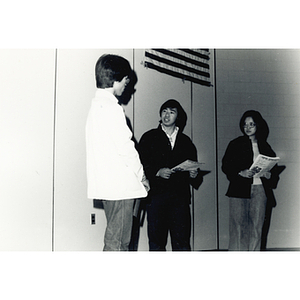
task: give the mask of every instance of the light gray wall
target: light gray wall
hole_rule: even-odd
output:
[[[209,250],[217,248],[217,224],[219,223],[221,249],[226,249],[228,241],[228,201],[224,195],[228,184],[227,180],[220,170],[220,162],[228,142],[239,134],[238,123],[241,114],[247,109],[257,109],[263,114],[270,127],[269,142],[281,158],[280,164],[286,166],[276,191],[277,206],[273,211],[268,243],[269,248],[279,248],[299,247],[299,106],[299,50],[238,50],[216,49],[216,80],[214,84],[214,59],[212,50],[211,71],[213,87],[205,87],[182,81],[142,67],[144,49],[103,49],[57,50],[57,64],[55,50],[0,50],[0,73],[2,85],[0,93],[1,171],[0,250],[101,250],[106,220],[102,209],[93,208],[92,201],[86,198],[85,153],[84,126],[90,103],[95,91],[94,67],[98,57],[104,53],[115,53],[126,57],[134,67],[138,77],[137,90],[132,100],[125,108],[126,115],[130,118],[137,140],[145,131],[158,125],[158,109],[165,100],[174,98],[180,101],[188,114],[188,123],[184,132],[191,136],[198,149],[199,161],[204,162],[203,169],[210,171],[199,190],[193,194],[193,227],[194,235],[192,241],[195,250]],[[148,251],[146,228],[146,222],[141,230],[139,250]],[[96,225],[90,225],[90,213],[96,213]]]

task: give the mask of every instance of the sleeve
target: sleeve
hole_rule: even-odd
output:
[[[140,181],[142,180],[143,172],[144,172],[143,167],[141,163],[139,155],[135,147],[135,145],[132,139],[132,133],[129,128],[127,124],[125,115],[121,106],[115,110],[115,117],[114,119],[115,123],[111,124],[112,128],[112,137],[117,150],[119,156],[126,166],[132,169],[137,176]]]
[[[155,137],[151,131],[147,132],[142,136],[138,145],[138,151],[145,171],[146,177],[150,180],[154,179],[155,178],[158,171],[161,167],[158,163],[158,161],[155,157],[154,151],[155,145],[153,144]]]
[[[248,178],[245,178],[239,175],[239,172],[247,168],[245,166],[244,168],[244,163],[238,152],[238,145],[233,141],[231,141],[228,145],[228,146],[222,159],[222,164],[221,168],[224,173],[226,174],[227,178],[230,182],[234,181],[239,182],[243,184],[247,181],[252,182],[252,179]]]

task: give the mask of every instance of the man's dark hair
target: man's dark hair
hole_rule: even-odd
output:
[[[176,108],[178,113],[175,125],[178,127],[181,132],[183,131],[186,125],[187,121],[187,115],[186,113],[179,102],[177,100],[173,99],[170,99],[163,103],[160,109],[159,114],[161,116],[162,111],[167,108]]]
[[[108,88],[112,87],[115,81],[121,82],[124,77],[128,76],[130,77],[132,70],[128,61],[124,58],[120,56],[111,54],[103,54],[98,60],[96,64],[95,69],[96,84],[97,88]]]
[[[245,119],[248,117],[252,117],[253,120],[256,125],[256,131],[255,135],[258,141],[259,140],[266,141],[268,137],[269,133],[269,128],[266,121],[264,120],[262,116],[258,111],[252,110],[247,110],[243,115],[240,120],[239,126],[241,131],[245,135],[244,125],[245,123]]]

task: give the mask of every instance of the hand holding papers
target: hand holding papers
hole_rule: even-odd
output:
[[[255,175],[252,177],[261,177],[266,173],[270,171],[280,159],[279,157],[270,157],[263,155],[259,154],[250,168],[250,171],[254,171]]]
[[[171,169],[173,172],[180,171],[193,171],[198,169],[203,163],[196,162],[191,160],[187,160],[182,163],[178,165]]]

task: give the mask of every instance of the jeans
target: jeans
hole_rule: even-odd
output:
[[[130,242],[133,218],[133,209],[134,199],[128,200],[115,200],[111,201],[107,200],[103,200],[103,205],[107,221],[107,225],[104,238],[104,246],[103,251],[128,251],[128,247]]]
[[[168,234],[170,232],[172,251],[190,251],[191,219],[189,203],[176,195],[171,193],[166,193],[162,195],[153,195],[151,198],[151,203],[147,205],[148,236],[149,242],[149,251],[166,251],[166,247]]]
[[[230,198],[229,211],[230,216],[229,221],[229,232],[230,236],[229,243],[229,250],[236,251],[260,251],[262,230],[264,222],[267,199],[263,185],[252,185],[251,190],[251,199],[241,198]]]

